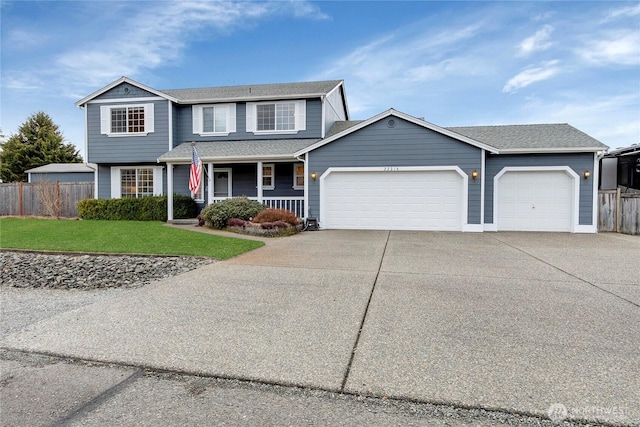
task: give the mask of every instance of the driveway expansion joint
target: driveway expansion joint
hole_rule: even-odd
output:
[[[388,244],[391,232],[388,231],[378,267],[364,312],[361,320],[356,338],[342,382],[340,389],[340,392],[344,392],[355,356],[364,326],[375,289],[381,270]]]

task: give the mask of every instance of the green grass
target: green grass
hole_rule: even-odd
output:
[[[13,249],[90,252],[201,256],[219,259],[227,259],[262,246],[264,242],[226,237],[169,227],[162,222],[140,221],[57,220],[24,218],[1,218],[0,223],[0,248]]]

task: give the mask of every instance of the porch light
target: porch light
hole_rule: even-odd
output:
[[[471,176],[474,181],[478,178],[479,174],[480,173],[476,170],[474,170],[471,172]]]
[[[316,172],[312,172],[311,175],[310,175],[313,181],[316,181],[317,176]]]
[[[583,174],[585,180],[589,178],[590,176],[590,172],[589,170],[585,170]]]

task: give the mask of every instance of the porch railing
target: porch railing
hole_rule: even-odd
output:
[[[267,208],[284,209],[292,212],[299,218],[304,218],[304,197],[263,197],[262,202]],[[216,203],[228,199],[227,197],[216,197],[212,199],[211,203]],[[252,200],[258,200],[258,197],[248,197]]]

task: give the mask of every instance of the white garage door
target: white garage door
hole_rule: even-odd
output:
[[[343,172],[331,172],[324,178],[321,191],[322,209],[323,214],[321,218],[323,228],[336,229],[430,230],[461,230],[463,210],[463,178],[454,171],[363,171]]]
[[[508,171],[498,178],[497,230],[528,231],[571,231],[572,227],[573,197],[573,189],[574,181],[572,177],[563,171]]]

